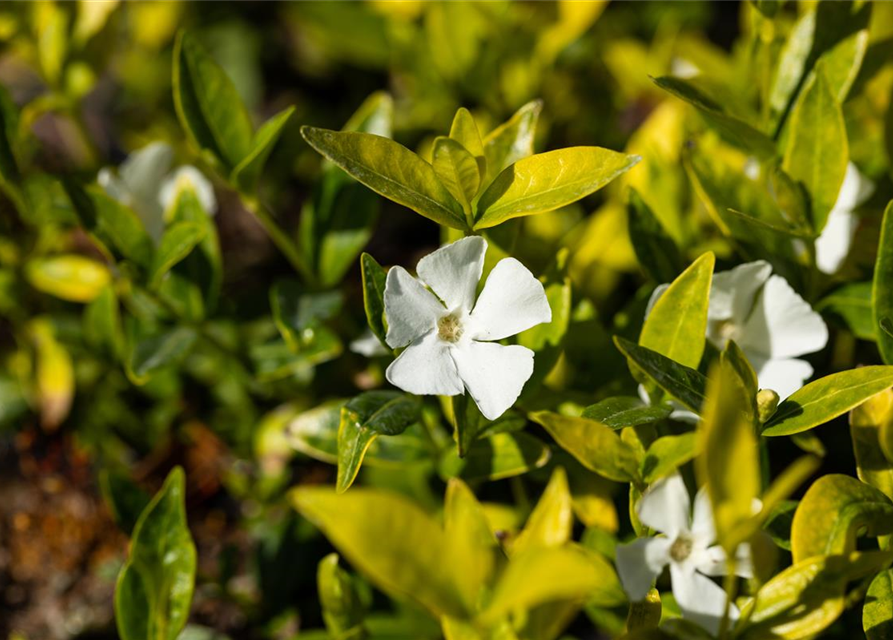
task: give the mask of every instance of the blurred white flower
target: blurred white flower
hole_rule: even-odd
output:
[[[783,400],[800,388],[813,374],[813,367],[807,362],[796,357],[822,350],[828,342],[828,330],[822,318],[793,289],[783,277],[772,274],[772,266],[762,260],[736,266],[731,270],[715,274],[712,281],[708,314],[707,337],[719,350],[724,349],[729,340],[734,340],[742,350],[757,373],[760,389],[774,389]],[[653,292],[646,315],[669,285],[661,285]]]
[[[838,270],[848,254],[860,219],[853,212],[870,197],[874,190],[874,184],[859,172],[851,161],[847,166],[845,178],[834,206],[828,217],[826,225],[815,243],[816,255],[816,264],[819,270],[827,274],[833,274]]]
[[[538,324],[551,321],[551,311],[542,284],[515,258],[504,258],[493,268],[475,304],[475,294],[482,272],[487,243],[482,237],[468,237],[445,246],[420,260],[417,266],[418,280],[398,265],[388,272],[384,297],[388,329],[385,341],[393,348],[407,347],[386,370],[386,377],[394,385],[410,393],[455,396],[468,391],[485,417],[492,420],[498,418],[515,402],[533,371],[533,351],[518,345],[505,346],[493,342],[512,336]]]
[[[108,167],[102,168],[97,175],[97,181],[110,197],[133,209],[140,218],[147,232],[158,243],[165,229],[164,213],[175,197],[179,190],[187,186],[194,190],[204,210],[210,215],[216,213],[217,205],[212,185],[198,170],[190,166],[183,166],[170,173],[173,156],[172,148],[164,142],[153,142],[134,152],[121,164],[117,171]]]
[[[640,538],[628,544],[617,546],[616,563],[621,583],[632,601],[641,601],[665,567],[669,566],[673,594],[685,618],[698,624],[713,634],[717,634],[726,607],[727,595],[723,589],[707,576],[726,576],[727,558],[724,550],[715,544],[715,529],[709,499],[703,487],[696,495],[693,517],[690,498],[681,476],[674,474],[655,483],[639,500],[636,511],[642,523],[663,535],[658,537]],[[752,577],[752,564],[749,546],[743,543],[736,552],[735,575],[747,578]],[[736,605],[730,604],[730,620],[737,620],[739,613]]]
[[[368,327],[361,336],[350,342],[349,347],[350,351],[368,357],[373,357],[387,355],[389,352],[382,344],[378,338]]]

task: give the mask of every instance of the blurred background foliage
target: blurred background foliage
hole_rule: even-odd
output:
[[[757,99],[776,76],[775,62],[810,2],[766,3],[772,21],[748,2],[370,2],[25,2],[0,5],[0,109],[19,181],[4,167],[0,227],[0,636],[23,640],[115,637],[110,595],[137,515],[174,465],[186,468],[189,523],[198,548],[198,576],[189,638],[293,638],[324,626],[317,591],[317,565],[331,547],[284,502],[285,489],[299,483],[335,482],[330,402],[355,395],[383,384],[383,362],[359,356],[347,347],[365,330],[358,253],[364,248],[383,264],[411,264],[442,242],[437,226],[362,189],[326,205],[326,167],[298,133],[301,124],[340,129],[362,107],[388,115],[392,137],[425,157],[460,107],[469,107],[483,131],[491,129],[531,100],[543,101],[535,148],[595,145],[642,155],[647,161],[611,186],[571,207],[504,225],[516,236],[513,254],[541,274],[565,246],[574,294],[564,352],[546,380],[552,406],[560,401],[589,402],[635,388],[609,335],[635,336],[652,286],[707,249],[728,262],[736,248],[718,229],[689,177],[691,166],[741,174],[749,155],[721,140],[692,107],[658,87],[651,77],[695,75],[743,121],[781,117],[756,111]],[[104,167],[117,167],[134,151],[160,139],[172,146],[175,165],[194,164],[214,180],[218,210],[205,234],[213,276],[197,307],[177,308],[181,294],[159,300],[87,232],[77,201]],[[231,78],[255,128],[288,107],[295,107],[261,175],[259,195],[250,198],[189,144],[175,111],[171,74],[177,32],[187,28]],[[874,5],[864,61],[843,105],[851,159],[886,194],[890,178],[893,3]],[[363,482],[400,490],[436,510],[449,469],[435,473],[430,456],[415,455],[378,450],[383,465],[367,464],[360,473]],[[629,235],[625,193],[634,186],[685,259],[666,273],[641,268]],[[481,496],[508,530],[517,529],[560,454],[525,477],[488,483]],[[394,605],[364,584],[359,587],[378,637],[439,638],[439,627],[416,610]],[[865,280],[873,265],[882,197],[865,204],[854,251],[840,279]],[[615,533],[625,497],[614,508],[608,486],[578,473],[591,504],[580,506],[597,547],[599,530]],[[311,261],[304,275],[280,252],[255,215],[260,206]],[[872,345],[840,332],[820,369],[847,367]],[[826,471],[853,466],[846,432],[827,458]],[[842,303],[839,320],[860,338],[858,311]],[[618,625],[606,611],[591,614],[602,629]],[[733,182],[718,180],[726,198],[742,198]],[[835,287],[830,279],[814,287],[813,303]],[[580,638],[595,637],[585,619],[573,627]],[[422,420],[441,421],[428,405]]]

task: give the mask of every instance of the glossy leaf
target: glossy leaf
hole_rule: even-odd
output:
[[[893,421],[893,391],[888,389],[865,401],[850,412],[849,420],[858,477],[864,482],[878,489],[893,501],[893,465],[886,456],[882,435],[886,436]]]
[[[386,271],[375,260],[370,254],[364,253],[361,257],[361,270],[363,289],[364,308],[368,325],[384,346],[386,337],[386,330],[384,316],[384,292],[386,281]]]
[[[618,349],[633,363],[667,393],[698,414],[706,397],[707,378],[697,371],[675,362],[656,352],[636,344],[619,336],[615,336],[614,341]]]
[[[670,474],[683,465],[696,457],[700,452],[701,443],[696,432],[690,432],[679,435],[672,435],[660,437],[649,446],[641,463],[641,474],[644,483],[650,484]]]
[[[258,128],[253,137],[247,154],[232,171],[231,180],[242,192],[251,193],[256,191],[258,182],[267,160],[281,136],[294,112],[295,107],[288,107],[268,120]]]
[[[866,594],[862,614],[863,627],[867,640],[887,640],[893,633],[893,569],[884,569],[874,577],[869,586]]]
[[[748,640],[761,640],[767,638],[803,638],[814,637],[832,624],[844,610],[844,590],[848,582],[870,575],[889,563],[893,557],[893,553],[876,551],[841,555],[824,555],[809,558],[797,563],[775,576],[758,591],[752,604],[742,614],[750,617],[735,636]]]
[[[479,181],[483,180],[486,174],[486,161],[483,143],[476,123],[471,113],[464,107],[457,111],[450,128],[449,138],[457,142],[472,155],[479,170]]]
[[[476,208],[474,229],[484,229],[493,227],[513,218],[550,211],[572,203],[598,190],[635,165],[640,158],[597,147],[570,147],[532,156],[519,160],[501,172],[480,196]]]
[[[543,104],[541,100],[535,100],[524,105],[506,122],[497,127],[486,136],[483,141],[486,160],[488,178],[487,183],[491,181],[505,169],[516,162],[533,154],[534,135]]]
[[[85,303],[94,300],[110,283],[111,275],[106,265],[84,256],[72,254],[31,260],[27,265],[25,273],[30,284],[37,290],[68,301]]]
[[[163,487],[142,513],[133,531],[129,557],[118,577],[115,592],[115,608],[117,627],[122,640],[175,640],[188,619],[192,597],[196,570],[196,551],[186,522],[184,473],[181,468],[175,468],[168,477]]]
[[[689,368],[697,368],[704,350],[707,325],[707,312],[715,258],[713,254],[708,252],[699,258],[672,282],[655,303],[644,323],[638,344]]]
[[[886,207],[881,225],[881,231],[874,271],[872,293],[872,311],[876,334],[878,347],[882,360],[888,364],[893,364],[893,335],[877,328],[885,318],[893,317],[893,200]]]
[[[471,204],[480,187],[480,175],[478,163],[475,158],[468,150],[455,140],[441,136],[435,139],[434,143],[432,164],[436,174],[442,183],[462,206],[465,211],[471,213]]]
[[[620,396],[605,399],[584,409],[582,413],[582,417],[599,422],[613,429],[650,424],[666,419],[672,412],[672,407],[666,404],[656,405],[646,405],[637,397]]]
[[[466,609],[453,579],[451,563],[443,558],[447,543],[443,530],[434,519],[404,497],[383,491],[361,488],[339,495],[331,488],[303,486],[291,491],[290,498],[296,509],[324,532],[329,540],[348,561],[383,591],[399,598],[413,600],[435,616],[448,615],[459,618],[466,618]]]
[[[339,493],[346,491],[351,485],[356,477],[368,448],[379,435],[390,436],[399,435],[420,418],[421,403],[417,397],[391,391],[369,391],[357,396],[345,404],[341,411],[341,420],[338,433],[338,474],[336,486]]]
[[[609,479],[621,482],[634,482],[639,480],[639,464],[635,450],[608,427],[592,420],[567,416],[545,411],[530,414],[530,419],[544,427],[557,443],[587,468]]]
[[[190,140],[201,150],[208,150],[227,169],[237,167],[248,155],[252,147],[253,128],[245,106],[233,83],[223,70],[189,32],[181,31],[176,40],[173,57],[173,94],[177,115]]]
[[[457,451],[452,449],[445,454],[439,464],[440,475],[446,478],[458,477],[468,482],[473,482],[487,479],[492,480],[504,479],[523,474],[543,466],[547,463],[550,457],[550,450],[538,439],[523,433],[496,433],[496,434],[476,440],[464,457],[460,458]]]
[[[301,130],[303,137],[313,148],[333,162],[357,180],[379,194],[411,209],[440,224],[457,229],[465,229],[467,225],[462,207],[438,179],[433,167],[407,148],[387,138],[360,132],[339,132],[305,126]]]
[[[829,214],[835,203],[845,176],[848,158],[848,148],[845,124],[842,109],[820,66],[803,89],[792,113],[787,144],[782,167],[792,178],[802,183],[810,195],[812,227],[819,233],[824,228]]]
[[[332,552],[320,561],[317,570],[317,584],[323,620],[329,633],[334,637],[350,640],[361,640],[366,636],[363,621],[365,609],[357,587],[357,581],[345,570],[339,566],[339,556]]]
[[[876,365],[835,373],[810,383],[798,390],[779,405],[778,409],[763,429],[762,435],[767,436],[789,435],[808,430],[825,423],[845,413],[875,395],[893,386],[893,367]]]
[[[793,520],[791,535],[792,554],[795,562],[819,555],[850,553],[856,549],[856,536],[865,535],[875,537],[893,532],[893,503],[880,491],[854,478],[837,473],[820,477],[809,489],[801,500]]]

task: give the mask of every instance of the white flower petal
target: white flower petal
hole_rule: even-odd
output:
[[[746,352],[751,352],[775,359],[794,357],[815,352],[825,347],[828,339],[828,330],[820,315],[815,312],[807,302],[797,294],[784,278],[774,274],[768,280],[757,300],[756,306],[743,329],[738,345]]]
[[[771,389],[778,393],[780,399],[783,400],[801,388],[804,384],[813,374],[813,366],[806,361],[798,359],[776,359],[764,360],[754,357],[751,361],[757,373],[760,389]]]
[[[848,255],[859,221],[858,217],[850,210],[840,209],[834,209],[830,213],[825,226],[819,238],[815,241],[816,265],[821,272],[828,274],[835,274]]]
[[[676,565],[671,563],[670,568],[673,593],[682,612],[684,618],[696,623],[715,636],[718,632],[725,611],[727,596],[724,590],[709,578],[695,571],[687,572]],[[730,607],[730,618],[733,622],[738,619],[739,612],[733,603]]]
[[[717,545],[702,551],[695,560],[695,566],[698,571],[709,576],[725,576],[727,572],[727,556],[723,548]],[[749,544],[743,542],[736,551],[735,574],[740,577],[748,579],[753,577],[753,570],[751,550]]]
[[[631,601],[640,601],[646,596],[656,578],[670,561],[669,552],[672,542],[669,538],[639,538],[628,544],[618,545],[616,551],[616,568],[623,587]]]
[[[846,211],[852,211],[866,201],[874,192],[875,186],[872,181],[865,177],[852,162],[848,162],[844,180],[833,208],[832,212],[841,210]]]
[[[651,295],[647,304],[644,317],[647,319],[651,312],[654,306],[660,298],[666,291],[670,286],[668,283],[664,283],[657,286]]]
[[[136,200],[157,203],[160,185],[165,176],[168,172],[173,158],[173,150],[169,145],[163,142],[153,142],[132,153],[120,166],[119,175]]]
[[[727,320],[731,319],[739,323],[744,322],[753,307],[757,291],[770,278],[772,266],[763,260],[739,265],[733,269],[715,274],[712,280],[708,315],[710,320],[715,321]],[[708,335],[713,341],[714,337],[709,335],[710,329],[708,325]]]
[[[367,357],[371,357],[387,355],[389,352],[382,344],[378,338],[368,327],[361,336],[350,342],[349,347],[350,351]]]
[[[514,404],[533,371],[533,352],[525,347],[515,345],[507,346],[491,343],[476,342],[470,340],[458,344],[451,352],[461,379],[483,415],[490,420],[495,420]]]
[[[435,331],[431,332],[410,344],[386,370],[386,377],[390,383],[405,391],[418,395],[445,395],[450,396],[462,394],[464,389],[455,364],[450,355],[451,345],[439,339]]]
[[[449,310],[461,309],[467,314],[474,305],[476,289],[481,277],[487,245],[485,239],[479,236],[472,236],[451,243],[426,256],[419,261],[416,269],[420,279],[424,281],[445,304]]]
[[[687,489],[682,478],[678,473],[674,473],[651,486],[640,499],[637,506],[637,513],[642,523],[655,530],[665,534],[671,539],[675,539],[680,532],[689,531],[690,525],[691,502]]]
[[[386,336],[387,344],[393,348],[403,347],[436,327],[437,320],[447,311],[433,294],[401,267],[395,266],[388,271],[384,296],[385,311],[388,322],[388,330]]]
[[[691,529],[692,533],[703,546],[708,546],[714,542],[716,537],[712,508],[706,485],[703,485],[698,491],[695,498],[693,516]]]
[[[181,190],[186,189],[192,189],[204,211],[211,216],[217,212],[217,204],[213,186],[199,170],[189,165],[185,165],[178,168],[173,175],[167,178],[162,185],[159,194],[159,201],[166,212],[176,200]]]
[[[489,275],[484,288],[469,318],[468,328],[473,338],[481,340],[498,340],[514,335],[539,324],[551,321],[551,310],[542,285],[527,268],[514,258],[505,258],[495,266]]]

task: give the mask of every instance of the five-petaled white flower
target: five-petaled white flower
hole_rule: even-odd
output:
[[[506,258],[495,264],[476,303],[475,294],[482,272],[487,243],[482,237],[468,237],[443,247],[420,260],[417,266],[418,280],[400,266],[391,268],[387,276],[384,299],[388,328],[385,341],[393,348],[407,347],[386,370],[386,377],[394,385],[410,393],[455,396],[468,391],[485,417],[492,420],[498,418],[515,402],[533,371],[533,351],[518,345],[505,346],[494,342],[517,334],[538,324],[551,321],[551,311],[542,284],[515,258]]]
[[[845,178],[834,206],[829,215],[825,226],[815,243],[817,268],[828,275],[836,273],[848,254],[860,219],[852,212],[870,197],[874,190],[874,184],[860,173],[854,164],[850,162],[847,166]]]
[[[623,586],[632,601],[642,600],[665,567],[669,566],[673,594],[685,618],[698,624],[715,635],[718,631],[726,608],[727,596],[724,590],[709,577],[727,575],[727,557],[723,549],[715,544],[715,530],[710,502],[704,487],[699,491],[695,499],[693,517],[690,498],[681,476],[674,474],[655,483],[640,499],[637,506],[637,513],[642,523],[663,535],[658,537],[640,538],[628,544],[618,546],[616,557],[617,570]],[[735,560],[735,574],[747,578],[752,577],[752,566],[749,546],[743,543],[738,549]],[[739,613],[734,604],[730,604],[729,611],[730,620],[737,620]]]
[[[107,167],[101,169],[96,180],[109,196],[130,207],[137,213],[150,236],[158,243],[165,229],[164,213],[175,200],[181,188],[190,188],[194,191],[203,209],[210,215],[216,214],[217,203],[212,185],[195,167],[184,165],[170,172],[174,152],[165,142],[153,142],[134,152],[121,164],[117,172]]]
[[[708,313],[707,338],[719,349],[723,349],[731,339],[740,347],[757,373],[760,388],[773,390],[783,399],[799,389],[813,373],[813,367],[807,362],[796,357],[821,350],[827,344],[828,330],[822,318],[798,295],[784,278],[772,272],[772,266],[764,261],[754,261],[714,275],[711,288]],[[654,292],[648,306],[648,312],[668,285],[661,285]]]

